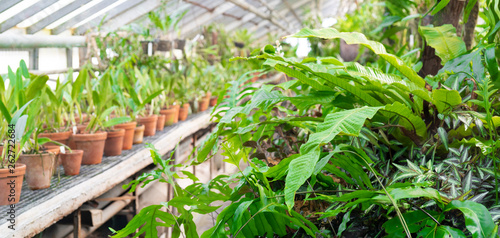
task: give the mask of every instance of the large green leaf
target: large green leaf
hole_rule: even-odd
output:
[[[426,125],[420,116],[413,114],[411,110],[407,107],[399,102],[396,102],[391,105],[387,105],[383,110],[394,113],[402,117],[399,121],[399,124],[403,126],[408,130],[414,131],[416,134],[422,138],[425,138],[427,133],[427,129]]]
[[[338,135],[340,134],[354,136],[358,135],[367,118],[371,119],[375,114],[379,110],[384,107],[364,107],[354,109],[331,113],[326,116],[323,123],[318,124],[317,132],[309,136],[309,140],[300,148],[300,156],[290,162],[289,171],[286,178],[285,189],[285,198],[288,208],[291,209],[294,203],[295,193],[299,188],[312,174],[321,152],[320,147],[321,146],[328,143]]]
[[[428,45],[434,48],[436,52],[436,55],[440,57],[442,61],[441,62],[443,65],[450,60],[455,58],[467,51],[465,44],[460,37],[456,37],[456,28],[450,24],[446,24],[438,27],[426,26],[420,26],[420,30],[422,34]]]
[[[432,95],[434,101],[433,102],[438,110],[439,113],[442,113],[462,103],[462,99],[458,91],[454,90],[449,90],[442,88],[441,89],[437,89],[433,90]]]
[[[388,62],[398,70],[411,81],[421,87],[425,86],[425,81],[410,67],[405,64],[403,60],[392,54],[388,53],[385,48],[381,43],[374,41],[368,40],[364,34],[353,32],[340,32],[337,30],[332,28],[314,29],[305,28],[300,31],[288,37],[295,37],[299,38],[310,37],[315,37],[327,39],[333,39],[340,38],[344,40],[348,44],[360,44],[365,46],[384,59]]]
[[[445,212],[454,209],[458,209],[464,214],[466,227],[471,233],[473,238],[484,238],[497,237],[496,230],[496,226],[493,221],[491,215],[484,205],[475,202],[469,201],[462,201],[454,200],[446,207]]]
[[[163,205],[152,205],[142,209],[127,225],[126,227],[116,233],[112,237],[116,238],[125,237],[129,237],[129,235],[135,234],[134,237],[139,237],[139,235],[145,235],[146,238],[154,238],[158,237],[157,227],[170,227],[175,224],[175,217],[171,214],[167,212],[161,210],[163,207]],[[136,231],[139,229],[138,233]]]
[[[28,101],[32,99],[40,93],[46,85],[46,83],[49,79],[50,78],[46,75],[41,75],[43,76],[38,76],[30,82],[27,88],[26,95],[27,95],[26,100],[28,100]]]

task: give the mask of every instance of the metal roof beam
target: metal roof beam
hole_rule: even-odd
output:
[[[207,24],[214,18],[220,15],[235,6],[234,5],[234,4],[228,2],[224,2],[215,8],[213,12],[207,11],[197,17],[192,21],[185,25],[181,26],[183,32],[188,33],[189,33],[197,27]]]
[[[226,0],[233,3],[243,9],[249,12],[251,12],[255,14],[265,20],[267,20],[278,27],[288,32],[289,30],[279,22],[270,15],[262,13],[258,9],[253,6],[242,0]]]
[[[262,0],[258,0],[261,4],[267,8],[271,15],[274,13],[281,19],[285,21],[286,22],[288,27],[292,26],[291,25],[291,22],[284,16],[278,12],[278,11],[274,8],[278,6],[274,4],[268,4],[266,1]]]
[[[56,35],[60,34],[66,30],[79,23],[86,19],[93,14],[105,8],[119,0],[107,0],[99,3],[95,5],[81,13],[70,19],[53,29],[52,30],[52,35]],[[135,0],[133,1],[128,1],[123,4],[128,4],[126,5],[134,4],[134,2],[138,2],[142,0]],[[106,15],[104,14],[99,17],[99,21]],[[121,4],[120,6],[117,7],[121,7]]]
[[[17,14],[13,17],[8,19],[2,23],[0,23],[0,33],[2,33],[11,28],[14,27],[21,22],[48,7],[54,3],[58,1],[59,0],[42,0],[44,1],[39,1]]]
[[[53,47],[60,47],[64,48],[75,47],[79,47],[86,46],[86,37],[82,36],[64,36],[42,35],[23,35],[7,34],[0,37],[0,48],[30,48]]]
[[[113,18],[108,18],[109,20],[104,23],[101,28],[105,31],[112,31],[117,29],[137,19],[151,11],[157,8],[162,4],[162,0],[146,0],[135,6],[134,7],[120,13]]]
[[[292,13],[295,18],[301,25],[302,27],[303,25],[303,23],[301,19],[297,13],[296,14],[295,8],[287,1],[289,0],[282,0],[283,2]]]
[[[0,13],[1,13],[10,8],[18,3],[22,1],[23,0],[6,0],[1,2],[3,3],[0,6]]]
[[[227,25],[226,26],[225,28],[228,32],[238,28],[239,27],[257,17],[257,15],[256,14],[252,12],[249,12],[243,16],[239,21],[235,21]],[[269,4],[265,4],[268,5],[264,7],[268,8],[266,7],[272,7],[269,5],[276,5],[274,4],[280,1],[278,0],[272,2]],[[263,9],[261,8],[257,9],[259,10]],[[262,21],[260,22],[264,22],[266,21]]]
[[[98,25],[105,16],[105,22],[119,15],[135,6],[144,1],[145,0],[128,0],[123,3],[107,12],[80,26],[75,30],[76,35],[77,34],[82,34],[89,29],[90,29]],[[151,4],[151,1],[148,1],[149,4]]]
[[[58,10],[52,14],[42,19],[26,29],[28,34],[33,34],[41,30],[45,27],[47,26],[70,13],[86,4],[92,0],[75,0],[75,1]]]

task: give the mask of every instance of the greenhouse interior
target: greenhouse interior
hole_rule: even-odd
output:
[[[168,237],[199,238],[225,237],[248,238],[261,237],[374,238],[379,237],[500,238],[500,0],[0,0],[0,191],[0,237],[74,238],[85,237]]]

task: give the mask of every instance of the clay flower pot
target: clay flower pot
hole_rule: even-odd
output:
[[[18,160],[18,162],[26,165],[26,179],[28,186],[32,190],[44,189],[50,187],[51,179],[53,172],[56,155],[50,151],[49,153],[35,154],[21,154]]]
[[[133,144],[139,144],[143,142],[144,133],[145,127],[144,125],[139,125],[141,126],[137,126],[134,130]]]
[[[47,133],[41,133],[37,136],[40,138],[48,138],[52,140],[60,143],[66,145],[68,145],[69,139],[72,133],[71,131],[67,131],[65,132]],[[56,144],[52,143],[48,143],[44,145],[51,146],[57,146]]]
[[[259,74],[261,73],[257,72],[252,73],[253,77],[251,78],[251,82],[254,83],[259,79]]]
[[[83,118],[82,122],[84,123],[89,121],[89,118],[87,114],[86,113],[82,113],[82,120]],[[76,123],[80,123],[80,117],[77,115],[75,115],[75,121]]]
[[[156,130],[158,131],[162,131],[164,129],[166,116],[162,114],[158,115],[158,117],[156,126]]]
[[[158,116],[157,115],[153,115],[151,116],[145,117],[141,117],[137,118],[137,120],[138,124],[146,126],[145,127],[144,132],[144,136],[151,136],[155,135],[156,131],[156,126],[158,118]]]
[[[201,111],[199,112],[204,111],[208,109],[210,99],[205,97],[203,98],[199,101],[198,102],[198,107],[199,105],[198,110]]]
[[[177,123],[179,116],[179,108],[177,107],[171,107],[171,108],[160,110],[160,114],[165,116],[165,126],[169,126],[174,124]]]
[[[125,134],[125,129],[115,129],[117,130],[108,131],[107,138],[105,142],[104,153],[105,156],[116,156],[121,154],[122,153],[123,145],[123,138]]]
[[[78,175],[80,171],[82,160],[82,159],[84,152],[83,150],[72,150],[72,152],[60,153],[60,157],[66,175]]]
[[[118,124],[120,125],[115,125],[114,128],[119,129],[124,129],[125,131],[123,139],[123,145],[122,149],[125,150],[130,150],[132,147],[134,139],[134,133],[137,123],[138,122],[127,122],[129,123]]]
[[[71,135],[75,143],[77,150],[83,150],[84,152],[82,159],[82,164],[87,165],[98,164],[102,162],[102,157],[103,157],[105,141],[107,137],[107,132],[97,132],[93,134],[77,134]]]
[[[209,105],[211,107],[212,107],[216,105],[218,100],[218,97],[217,96],[213,96],[210,98]]]
[[[59,159],[60,150],[60,146],[54,145],[45,145],[43,146],[47,149],[45,151],[50,153],[54,153],[55,155],[55,157],[53,167],[54,167],[53,174],[54,175],[56,174],[58,166],[61,165],[61,161]]]
[[[20,199],[21,190],[22,188],[23,178],[25,174],[26,170],[26,165],[19,163],[15,164],[14,173],[11,173],[10,169],[6,168],[0,169],[0,206],[14,204],[18,203]]]
[[[181,121],[185,121],[187,118],[189,110],[189,103],[185,103],[179,110],[179,120]]]

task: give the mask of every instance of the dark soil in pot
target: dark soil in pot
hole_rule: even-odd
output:
[[[158,118],[157,115],[151,115],[153,116],[141,117],[137,118],[137,120],[138,124],[146,126],[145,127],[144,132],[144,136],[154,136],[156,132],[156,126]]]
[[[54,166],[56,155],[53,153],[43,153],[41,154],[21,154],[18,160],[18,162],[26,165],[26,179],[28,186],[31,190],[45,189],[50,187],[51,178],[53,174]]]
[[[23,180],[26,170],[26,165],[19,163],[15,164],[14,173],[11,173],[10,169],[6,168],[0,169],[0,206],[19,203],[21,192]]]
[[[125,134],[125,129],[114,129],[116,130],[107,131],[108,134],[105,142],[104,153],[105,156],[116,156],[121,154],[122,153],[123,145],[123,138]]]
[[[135,129],[137,124],[137,122],[127,122],[129,123],[118,124],[120,125],[115,125],[114,128],[119,129],[124,129],[125,131],[123,139],[123,145],[122,149],[125,150],[130,150],[132,147],[134,140]]]
[[[72,152],[62,153],[60,153],[60,157],[66,175],[78,175],[80,171],[83,156],[84,152],[83,150],[72,150]]]
[[[78,150],[83,150],[84,152],[82,160],[82,164],[85,165],[97,164],[101,163],[104,151],[105,141],[107,137],[107,132],[97,132],[93,134],[74,134],[73,139]]]

